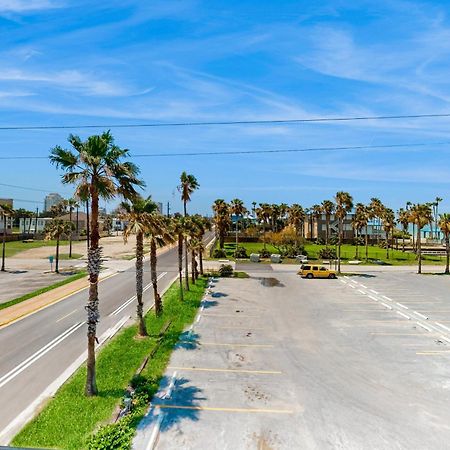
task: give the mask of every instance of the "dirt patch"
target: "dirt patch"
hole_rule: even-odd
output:
[[[284,286],[278,279],[270,277],[266,278],[267,277],[262,277],[264,278],[259,278],[259,279],[261,283],[264,287],[282,287]]]

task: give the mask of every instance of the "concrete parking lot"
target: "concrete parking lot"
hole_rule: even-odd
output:
[[[249,267],[250,279],[220,279],[206,297],[193,328],[186,331],[173,355],[159,392],[134,441],[134,449],[158,448],[209,449],[448,449],[450,440],[450,320],[449,276],[419,276],[410,271],[375,271],[332,280],[302,280],[291,268],[272,266]]]

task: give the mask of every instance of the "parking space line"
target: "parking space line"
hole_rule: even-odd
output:
[[[265,328],[263,327],[244,326],[243,326],[220,326],[222,327],[217,327],[215,328],[222,329],[228,329],[245,330],[265,330]]]
[[[194,371],[217,372],[233,373],[252,374],[263,374],[278,375],[282,374],[282,371],[255,370],[233,369],[212,368],[190,367],[178,367],[170,366],[167,368],[172,370],[187,371]]]
[[[229,317],[240,318],[238,317],[245,318],[261,318],[261,316],[251,315],[239,314],[241,313],[230,314],[210,313],[203,313],[203,316],[208,317]]]
[[[424,334],[414,333],[398,333],[380,332],[373,332],[369,333],[372,335],[389,336],[405,336],[430,337],[430,335],[428,334],[422,333]]]
[[[450,350],[444,350],[440,351],[436,350],[437,351],[434,350],[430,351],[426,351],[416,352],[416,355],[433,355],[437,356],[444,355],[450,353]]]
[[[248,413],[260,413],[283,414],[292,414],[295,412],[292,410],[264,409],[252,408],[241,408],[219,407],[196,406],[178,405],[174,405],[163,404],[159,405],[153,405],[155,408],[168,409],[198,410],[203,411],[227,412]]]

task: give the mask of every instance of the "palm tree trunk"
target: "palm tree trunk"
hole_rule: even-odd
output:
[[[89,214],[90,216],[89,209],[89,202],[87,199],[86,204],[86,227],[87,245],[88,250],[90,247],[90,219]]]
[[[97,191],[93,184],[90,185],[91,205],[90,244],[88,252],[88,269],[90,286],[89,287],[89,299],[86,308],[88,317],[87,319],[88,331],[87,335],[88,339],[87,372],[85,391],[86,396],[93,396],[98,393],[96,381],[96,364],[95,345],[97,341],[96,333],[97,325],[99,319],[98,296],[98,278],[100,270],[101,258],[101,250],[99,247],[99,240],[98,207],[99,200]]]
[[[153,289],[155,309],[155,315],[160,316],[163,308],[160,296],[158,292],[157,281],[157,265],[156,246],[156,242],[153,237],[150,242],[150,258],[151,274],[151,278]]]
[[[422,273],[422,269],[421,250],[421,243],[420,232],[420,228],[418,225],[417,236],[417,245],[418,263],[418,274],[420,274]]]
[[[339,228],[338,245],[338,273],[341,273],[341,254],[342,236],[342,228],[341,219],[339,219],[339,223],[338,228]]]
[[[72,256],[72,231],[71,229],[69,236],[69,258],[73,257]],[[72,222],[72,206],[70,206],[69,211],[69,218],[71,224]]]
[[[195,284],[196,278],[196,261],[195,259],[196,255],[194,250],[191,250],[191,270],[192,274],[191,275],[192,279],[192,283]]]
[[[6,241],[6,216],[3,216],[3,229],[2,248],[2,262],[1,271],[5,271],[5,259]]]
[[[238,220],[236,220],[236,250],[238,247]]]
[[[449,235],[447,234],[445,239],[446,245],[446,263],[445,274],[449,274],[450,272],[450,242]]]
[[[326,241],[325,243],[327,247],[329,242],[330,226],[330,218],[327,214],[326,219]]]
[[[58,234],[56,241],[56,253],[55,272],[58,273],[59,273],[59,249],[60,237]]]
[[[178,265],[179,275],[180,295],[180,300],[183,301],[184,299],[183,286],[182,273],[182,269],[183,249],[183,235],[180,233],[178,236]]]
[[[387,230],[386,233],[386,258],[389,259],[389,234]]]
[[[136,236],[136,262],[135,266],[136,270],[136,289],[137,307],[138,329],[138,334],[143,337],[148,335],[144,318],[143,311],[143,259],[144,255],[143,234],[142,232],[138,232]]]
[[[368,225],[366,225],[365,228],[365,253],[366,263],[368,260]]]
[[[189,285],[189,273],[188,254],[188,248],[187,237],[185,237],[185,278],[186,290],[188,291],[190,290]],[[187,210],[186,201],[183,202],[184,210],[184,217],[188,216],[187,215]]]
[[[356,237],[355,238],[355,247],[356,245],[355,252],[355,259],[358,260],[359,258],[359,249],[358,242],[359,236],[358,229],[356,229],[355,232]]]
[[[204,276],[203,265],[203,252],[201,249],[199,252],[199,261],[200,271],[200,275]]]

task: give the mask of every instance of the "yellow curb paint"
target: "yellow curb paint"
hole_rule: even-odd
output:
[[[256,370],[231,369],[209,368],[203,368],[195,367],[197,368],[189,367],[181,367],[169,366],[168,368],[173,370],[188,371],[194,371],[217,372],[235,373],[250,374],[282,374],[282,372],[278,371]]]
[[[156,408],[165,409],[175,409],[192,410],[207,411],[226,412],[249,413],[269,413],[276,414],[292,414],[295,412],[292,410],[264,409],[248,408],[239,408],[217,407],[196,406],[176,405],[152,405]]]
[[[61,297],[55,300],[50,301],[49,303],[42,305],[35,309],[24,313],[20,315],[10,319],[4,322],[0,323],[0,329],[10,325],[15,322],[31,315],[47,307],[57,303],[71,296],[84,290],[89,288],[89,284],[87,286],[77,289],[72,292]],[[108,279],[118,274],[117,272],[99,280],[99,283]],[[34,299],[33,297],[28,300]],[[52,291],[47,291],[50,292]]]

